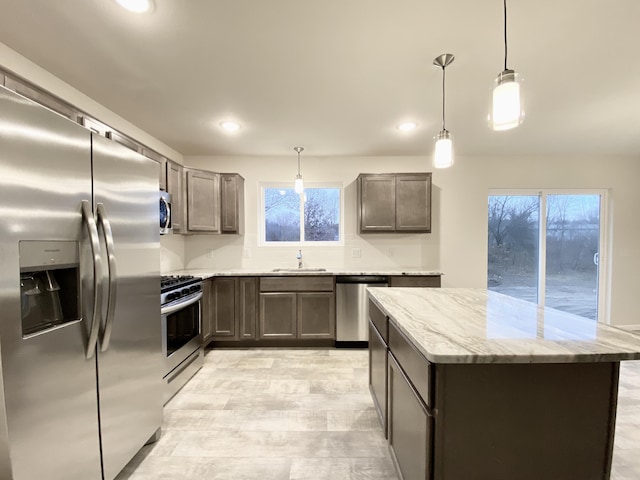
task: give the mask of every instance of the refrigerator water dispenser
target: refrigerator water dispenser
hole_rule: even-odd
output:
[[[23,338],[76,321],[80,320],[79,262],[78,243],[70,241],[19,241],[22,332]]]

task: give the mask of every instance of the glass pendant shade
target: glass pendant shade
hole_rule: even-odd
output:
[[[447,130],[443,130],[438,133],[435,144],[433,162],[435,168],[446,168],[450,167],[454,164],[453,147],[451,134]]]
[[[303,180],[301,175],[299,174],[298,173],[295,180],[294,189],[297,194],[302,194],[304,190]]]
[[[492,129],[498,131],[511,129],[520,125],[524,119],[524,107],[522,99],[522,91],[520,77],[512,70],[505,70],[499,74],[495,81],[492,106],[489,118],[489,122]]]

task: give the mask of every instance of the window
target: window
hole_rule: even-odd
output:
[[[342,187],[337,185],[308,186],[301,195],[296,194],[291,185],[271,185],[262,185],[261,231],[263,243],[276,245],[313,243],[318,244],[340,244],[341,238]]]
[[[604,316],[602,278],[600,273],[604,240],[604,191],[575,192],[543,191],[532,193],[497,193],[489,195],[488,208],[488,288],[511,296],[572,313],[595,320]]]

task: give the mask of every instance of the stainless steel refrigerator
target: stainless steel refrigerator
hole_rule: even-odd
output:
[[[4,480],[74,480],[113,479],[146,441],[158,434],[162,421],[162,371],[159,270],[158,169],[157,163],[104,138],[0,86],[0,478]]]

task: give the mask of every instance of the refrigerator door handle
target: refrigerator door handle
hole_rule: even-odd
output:
[[[108,288],[108,298],[104,332],[102,336],[100,350],[104,352],[108,349],[111,337],[115,312],[115,307],[117,296],[117,277],[115,249],[112,230],[103,203],[97,203],[97,221],[102,230],[105,243],[108,266],[108,277],[109,281]]]
[[[85,356],[88,359],[92,358],[95,352],[99,332],[103,293],[102,290],[102,262],[100,254],[100,246],[96,222],[93,216],[90,203],[84,199],[81,203],[83,220],[89,233],[90,245],[93,258],[93,285],[94,293],[93,304],[93,317],[90,326],[88,339]]]

